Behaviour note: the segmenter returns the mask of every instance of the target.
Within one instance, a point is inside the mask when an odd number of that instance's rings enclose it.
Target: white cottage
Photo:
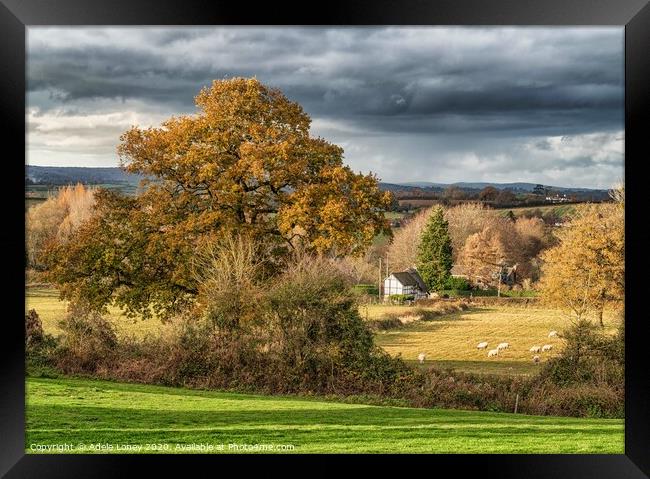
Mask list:
[[[428,295],[428,290],[422,278],[414,268],[410,268],[405,271],[399,272],[394,272],[385,278],[383,286],[383,295],[386,300],[391,295],[399,294],[402,295],[413,295],[415,299],[426,298]]]

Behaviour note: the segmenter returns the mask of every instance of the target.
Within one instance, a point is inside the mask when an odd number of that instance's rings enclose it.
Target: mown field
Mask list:
[[[190,452],[235,453],[263,452],[280,453],[611,453],[621,454],[624,450],[624,420],[544,417],[482,412],[406,408],[330,402],[322,399],[250,395],[119,383],[83,379],[27,378],[25,452],[30,453],[175,453]],[[212,450],[206,450],[204,445],[212,445]]]
[[[416,363],[419,353],[426,353],[425,367],[434,365],[469,372],[505,374],[534,374],[540,367],[532,362],[533,353],[528,352],[532,345],[553,344],[553,351],[540,354],[542,362],[558,354],[564,345],[561,338],[548,338],[549,331],[554,330],[561,332],[568,324],[567,314],[561,311],[529,306],[510,305],[506,306],[485,306],[441,316],[432,320],[411,322],[400,328],[377,332],[376,343],[392,355],[399,355],[408,362]],[[370,305],[361,308],[362,317],[372,319],[379,318],[388,314],[402,317],[416,314],[416,308],[408,306],[392,306]],[[511,347],[499,353],[498,358],[488,358],[486,350],[476,350],[477,343],[488,341],[488,349],[494,348],[501,342],[508,342]],[[615,333],[620,320],[616,312],[610,310],[605,316],[606,332]]]

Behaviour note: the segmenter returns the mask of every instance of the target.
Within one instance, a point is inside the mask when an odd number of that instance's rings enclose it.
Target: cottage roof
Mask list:
[[[420,290],[424,292],[428,292],[428,289],[424,281],[417,271],[417,270],[413,268],[409,268],[407,271],[415,280]]]
[[[416,280],[409,272],[405,271],[401,272],[395,272],[391,274],[403,285],[406,286],[418,286],[418,284]]]
[[[410,268],[405,271],[399,272],[393,272],[392,274],[402,285],[407,286],[417,286],[421,291],[426,292],[428,291],[426,285],[421,277],[415,268]]]

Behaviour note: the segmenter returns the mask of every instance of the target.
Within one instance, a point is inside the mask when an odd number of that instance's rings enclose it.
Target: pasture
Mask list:
[[[26,453],[178,453],[189,452],[234,453],[264,452],[273,453],[624,453],[624,420],[545,417],[483,412],[378,406],[330,402],[324,399],[251,395],[67,378],[28,378],[26,404]],[[212,445],[212,450],[196,450],[202,445]]]
[[[422,367],[435,366],[470,372],[505,374],[534,374],[540,367],[531,361],[533,354],[528,350],[533,345],[553,344],[553,349],[549,352],[540,353],[542,362],[558,354],[564,345],[561,338],[548,338],[549,331],[554,330],[561,332],[569,323],[567,313],[535,306],[526,307],[519,305],[498,305],[475,307],[468,310],[440,316],[430,320],[409,322],[400,328],[377,332],[375,342],[392,355],[399,355],[408,362],[417,363],[417,356],[421,353],[426,353],[426,359]],[[412,306],[399,306],[368,305],[361,307],[362,318],[376,319],[388,314],[407,317],[418,311]],[[487,358],[487,350],[477,350],[477,343],[488,341],[488,349],[495,348],[500,342],[508,342],[511,347],[500,352],[497,358]],[[605,326],[608,333],[614,333],[620,321],[617,312],[607,311],[605,317]]]
[[[35,287],[26,288],[26,311],[30,309],[35,309],[39,315],[45,332],[57,336],[62,334],[58,324],[65,316],[67,305],[65,301],[59,300],[59,291],[53,288]],[[138,338],[142,338],[149,334],[155,334],[164,326],[160,320],[154,318],[144,321],[138,318],[129,318],[124,315],[119,308],[110,307],[108,318],[113,324],[119,337],[132,336]]]

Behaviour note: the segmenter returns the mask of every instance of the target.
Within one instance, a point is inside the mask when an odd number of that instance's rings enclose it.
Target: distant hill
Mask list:
[[[130,174],[117,167],[56,167],[27,165],[25,172],[25,180],[26,184],[46,185],[63,185],[80,183],[87,184],[120,184],[137,186],[144,177],[140,175]]]
[[[444,183],[422,182],[406,182],[397,184],[387,184],[391,190],[392,188],[407,187],[433,189],[443,189],[451,186],[455,186],[463,189],[476,190],[480,190],[488,186],[491,186],[500,190],[510,189],[514,192],[518,191],[525,192],[532,192],[537,184],[533,183],[518,182],[512,183],[471,182],[459,182],[446,184]],[[551,190],[563,193],[572,192],[607,191],[600,189],[584,188],[564,187],[548,185],[542,185]]]
[[[74,184],[78,182],[86,184],[109,184],[137,186],[144,177],[140,175],[130,174],[117,167],[63,167],[26,165],[25,178],[26,184],[43,185],[61,185]],[[381,182],[379,187],[383,190],[396,192],[401,191],[406,192],[416,190],[423,190],[433,192],[440,192],[452,185],[467,191],[478,191],[489,185],[501,190],[509,189],[516,193],[531,193],[537,184],[521,182],[509,183],[471,182],[444,183],[422,182],[388,183]],[[587,193],[605,197],[608,190],[603,190],[584,188],[574,188],[543,185],[553,191],[565,194]]]

